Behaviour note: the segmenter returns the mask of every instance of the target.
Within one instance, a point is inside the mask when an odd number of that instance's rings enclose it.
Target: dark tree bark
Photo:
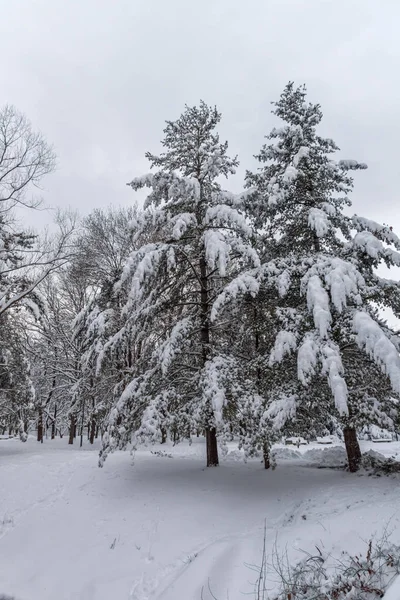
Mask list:
[[[204,255],[200,259],[200,277],[201,289],[200,293],[201,303],[201,328],[200,332],[202,349],[202,353],[203,367],[208,359],[210,341],[209,308],[207,266]],[[210,411],[209,423],[206,423],[206,443],[207,467],[212,466],[218,466],[219,464],[218,450],[216,434],[216,428],[211,424],[212,416],[211,406]]]
[[[52,424],[51,431],[51,438],[52,440],[55,439],[56,431],[56,425],[57,411],[57,407],[55,404],[54,409],[54,411]]]
[[[90,444],[93,444],[94,442],[96,430],[97,430],[95,418],[93,416],[91,419],[90,427],[90,431],[89,440]]]
[[[207,461],[207,467],[218,466],[219,464],[218,450],[216,432],[216,428],[207,428],[206,431],[206,439]]]
[[[263,446],[263,451],[264,467],[265,469],[269,469],[271,467],[270,460],[270,449],[269,444],[265,442]]]
[[[80,447],[84,446],[83,445],[84,426],[85,420],[85,400],[83,401],[82,410],[82,414],[80,426]]]
[[[72,445],[76,436],[76,419],[75,415],[72,414],[70,417],[69,437],[69,439],[68,444]]]
[[[355,428],[354,427],[346,426],[343,430],[344,438],[346,449],[348,459],[349,471],[353,473],[359,470],[361,461],[361,452]]]
[[[255,348],[256,356],[259,357],[260,343],[259,329],[258,325],[259,317],[257,305],[255,305],[253,315],[254,319],[255,333],[254,339],[255,343]],[[270,446],[266,440],[263,445],[263,453],[264,469],[270,469],[271,465],[270,460]],[[261,383],[261,369],[258,363],[256,373],[256,377],[257,387],[258,393],[260,393]]]
[[[52,380],[52,384],[51,389],[50,389],[46,400],[45,407],[47,408],[50,404],[54,391],[56,387],[56,376],[54,375]],[[54,419],[52,423],[51,432],[51,439],[54,439],[55,435],[55,419],[57,414],[57,410],[55,405],[54,412]],[[46,437],[47,439],[48,424],[49,418],[47,415],[45,424],[46,428]],[[43,431],[42,434],[42,440],[40,441],[43,441]],[[42,420],[43,422],[43,418],[42,416]]]
[[[97,439],[99,435],[99,425],[97,425],[96,428],[95,438]]]
[[[161,427],[161,444],[165,444],[167,440],[167,432],[165,428],[163,427]]]
[[[41,405],[38,408],[38,416],[37,435],[37,441],[43,443],[43,409]]]

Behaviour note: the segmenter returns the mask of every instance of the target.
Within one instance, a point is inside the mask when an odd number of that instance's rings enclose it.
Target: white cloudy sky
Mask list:
[[[310,100],[321,102],[325,114],[323,133],[333,137],[342,149],[342,158],[354,158],[369,163],[369,170],[358,175],[354,199],[355,211],[399,227],[398,168],[400,85],[398,79],[400,63],[400,2],[394,0],[215,0],[1,0],[0,37],[1,101],[16,104],[56,147],[59,170],[45,181],[44,199],[54,206],[71,206],[86,212],[97,206],[131,203],[134,194],[124,183],[147,169],[144,151],[158,151],[164,120],[177,118],[185,103],[194,104],[200,99],[218,105],[224,116],[220,134],[230,140],[231,153],[239,153],[242,168],[230,187],[239,190],[244,169],[253,166],[253,157],[273,123],[269,102],[277,98],[288,79],[308,85]],[[39,224],[47,218],[43,213],[33,218]]]

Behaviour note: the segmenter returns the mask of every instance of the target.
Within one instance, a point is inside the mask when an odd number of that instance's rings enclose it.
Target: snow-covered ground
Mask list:
[[[147,449],[136,452],[134,466],[128,452],[111,455],[102,470],[97,467],[97,448],[68,446],[65,439],[38,444],[30,438],[26,444],[13,440],[0,440],[0,593],[14,595],[19,600],[197,600],[211,598],[209,587],[218,599],[239,600],[251,593],[257,574],[250,566],[260,564],[265,522],[267,550],[270,556],[275,546],[294,560],[302,559],[304,551],[315,552],[315,546],[338,555],[342,550],[359,551],[373,534],[379,535],[386,525],[393,531],[392,542],[400,542],[399,478],[351,475],[340,470],[317,468],[316,454],[288,459],[282,451],[276,471],[265,471],[259,461],[240,462],[236,451],[229,454],[218,469],[204,469],[204,448],[201,439],[190,446],[156,447],[171,456],[156,456]],[[400,443],[374,444],[364,442],[363,451],[372,448],[389,456],[400,454]],[[311,451],[308,446],[299,448],[302,454]]]

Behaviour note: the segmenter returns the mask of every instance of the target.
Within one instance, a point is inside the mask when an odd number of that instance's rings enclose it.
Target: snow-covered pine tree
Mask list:
[[[339,149],[332,140],[320,137],[316,131],[322,117],[320,106],[306,102],[306,90],[289,82],[272,112],[284,122],[284,126],[271,132],[257,157],[261,165],[257,173],[247,173],[247,184],[252,191],[249,197],[249,210],[271,249],[261,267],[243,275],[231,284],[215,302],[215,314],[236,294],[248,289],[254,294],[257,289],[267,291],[273,317],[264,326],[278,330],[268,358],[269,373],[296,358],[296,371],[288,368],[286,383],[301,383],[306,393],[284,394],[278,399],[266,401],[264,415],[272,417],[276,426],[280,427],[311,411],[303,409],[307,401],[320,409],[311,412],[327,422],[339,418],[344,430],[350,470],[357,470],[360,456],[356,432],[360,416],[371,421],[391,421],[387,382],[396,394],[400,394],[400,362],[397,337],[377,316],[376,307],[390,306],[400,316],[400,288],[397,282],[381,278],[375,271],[382,261],[388,266],[400,264],[400,240],[388,227],[357,216],[349,217],[343,210],[351,204],[348,195],[354,184],[348,171],[366,168],[364,164],[351,160],[335,160],[330,156]],[[321,378],[327,381],[331,394],[330,398],[324,392],[326,385]],[[365,378],[366,371],[375,376]]]
[[[18,433],[22,441],[26,441],[30,416],[33,416],[33,412],[35,396],[35,390],[31,380],[30,363],[27,355],[26,332],[26,321],[23,315],[16,313],[15,309],[0,316],[0,431],[3,435],[8,428],[9,435]]]
[[[153,240],[131,254],[117,288],[127,299],[122,310],[127,319],[123,328],[113,339],[117,346],[129,335],[131,347],[135,349],[130,382],[123,391],[110,416],[108,433],[105,437],[101,460],[113,449],[125,447],[131,438],[152,440],[161,439],[167,430],[176,441],[197,431],[205,431],[208,466],[218,465],[217,437],[225,431],[224,417],[231,394],[228,390],[233,372],[229,349],[219,346],[218,323],[211,324],[211,305],[228,280],[252,264],[258,265],[258,258],[249,241],[252,231],[242,210],[241,200],[221,188],[219,179],[235,172],[238,160],[227,155],[228,144],[220,142],[216,129],[221,117],[217,110],[201,102],[198,107],[188,107],[177,121],[167,121],[163,143],[165,150],[160,156],[145,154],[157,172],[134,179],[130,184],[134,191],[144,187],[151,187],[141,224],[141,235],[149,235]]]

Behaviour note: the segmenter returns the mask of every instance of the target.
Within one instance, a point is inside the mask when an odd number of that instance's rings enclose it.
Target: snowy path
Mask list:
[[[176,600],[199,600],[204,586],[204,600],[208,600],[208,582],[217,598],[236,600],[251,591],[256,575],[245,564],[259,564],[265,519],[267,530],[267,548],[270,553],[277,539],[280,548],[299,558],[299,549],[312,550],[316,544],[335,549],[360,547],[363,539],[378,531],[391,519],[390,527],[395,528],[399,522],[398,480],[352,476],[340,471],[315,469],[285,463],[272,472],[265,472],[258,461],[246,464],[226,461],[219,469],[204,469],[200,444],[173,451],[192,453],[188,457],[160,458],[145,450],[138,453],[133,467],[128,453],[118,453],[110,457],[103,470],[98,469],[96,452],[67,447],[65,440],[38,445],[30,439],[25,445],[14,441],[0,442],[0,593],[15,594],[18,600]]]

